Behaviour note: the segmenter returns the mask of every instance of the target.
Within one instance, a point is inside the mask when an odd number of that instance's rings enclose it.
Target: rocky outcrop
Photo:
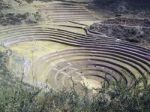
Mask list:
[[[118,39],[125,40],[131,42],[139,43],[145,41],[150,42],[150,20],[146,19],[139,19],[123,18],[116,18],[114,19],[109,19],[105,21],[99,23],[95,23],[88,28],[88,32],[90,33],[90,32],[94,34],[103,34],[109,37],[113,37]]]

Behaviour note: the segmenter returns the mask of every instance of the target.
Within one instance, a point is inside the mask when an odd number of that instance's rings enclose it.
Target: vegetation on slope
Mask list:
[[[150,110],[149,101],[150,103],[150,85],[146,88],[142,88],[138,87],[130,89],[123,85],[113,85],[107,88],[103,87],[103,89],[99,90],[98,94],[92,94],[94,95],[89,94],[89,92],[86,87],[82,90],[83,94],[82,95],[80,94],[73,88],[69,91],[65,89],[61,91],[55,91],[47,87],[48,88],[39,89],[26,84],[19,80],[13,77],[12,73],[8,70],[7,66],[7,62],[9,58],[5,52],[1,52],[0,55],[0,72],[1,70],[0,79],[0,111],[3,112],[149,112]]]
[[[25,7],[29,5],[26,1],[22,0],[3,0],[1,1],[0,2],[0,24],[5,26],[6,25],[16,25],[24,23],[36,23],[38,22],[40,18],[40,14],[36,11],[29,10]]]
[[[148,0],[94,0],[95,5],[96,3],[97,9],[95,10],[101,10],[101,9],[103,10],[104,9],[111,12],[112,13],[116,14],[114,15],[123,14],[121,15],[125,14],[129,14],[133,15],[132,14],[135,16],[136,15],[142,17],[149,17],[150,9],[150,1]]]

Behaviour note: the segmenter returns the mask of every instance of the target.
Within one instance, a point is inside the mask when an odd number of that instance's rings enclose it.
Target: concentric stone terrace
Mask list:
[[[71,80],[78,84],[82,84],[85,83],[85,79],[89,84],[95,84],[99,85],[104,82],[108,86],[113,83],[117,83],[118,84],[122,83],[127,84],[125,85],[129,87],[133,87],[138,84],[137,82],[139,78],[143,79],[141,84],[145,86],[149,83],[150,67],[150,50],[139,47],[131,44],[125,41],[117,41],[113,38],[108,38],[97,36],[90,36],[67,31],[66,30],[49,28],[43,28],[39,26],[31,26],[29,27],[14,27],[6,29],[1,30],[1,34],[3,35],[2,42],[4,46],[10,47],[14,44],[26,41],[38,40],[47,41],[52,41],[70,46],[74,46],[74,48],[48,54],[37,59],[33,64],[32,72],[35,77],[43,75],[46,77],[45,83],[46,82],[53,88],[58,88],[67,87],[71,84]],[[17,30],[17,33],[14,32]]]
[[[58,22],[71,21],[94,21],[98,19],[94,16],[93,16],[92,12],[87,9],[85,4],[80,3],[80,4],[65,2],[53,2],[49,3],[46,7],[45,5],[39,7],[39,11],[37,11],[43,13],[46,17],[48,21]]]

